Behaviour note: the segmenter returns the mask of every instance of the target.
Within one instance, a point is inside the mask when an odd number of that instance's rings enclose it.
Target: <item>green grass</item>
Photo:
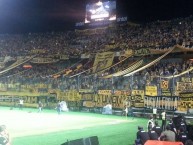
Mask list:
[[[134,143],[134,140],[136,136],[136,124],[132,124],[124,123],[125,124],[117,125],[104,126],[98,127],[94,127],[83,130],[74,130],[57,132],[39,135],[23,137],[19,137],[14,139],[13,141],[13,145],[58,145],[68,140],[73,140],[75,139],[87,137],[97,135],[99,139],[100,145],[130,145]]]
[[[17,108],[13,109],[15,110],[10,110],[6,107],[0,107],[0,113],[7,117],[7,121],[6,119],[3,120],[9,131],[12,138],[12,145],[59,145],[67,141],[67,140],[71,140],[93,136],[98,136],[99,141],[100,145],[130,145],[134,144],[134,141],[136,137],[137,128],[139,125],[144,127],[146,130],[147,123],[147,119],[139,118],[135,118],[133,119],[129,117],[118,116],[110,115],[105,115],[92,113],[70,112],[65,112],[58,116],[55,110],[45,110],[40,114],[37,113],[37,109],[24,108],[22,111]],[[40,119],[40,125],[38,122]],[[16,117],[13,119],[14,115]],[[45,131],[48,130],[48,132]]]

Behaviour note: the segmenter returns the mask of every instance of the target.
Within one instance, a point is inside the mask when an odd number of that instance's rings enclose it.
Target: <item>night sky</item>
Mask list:
[[[86,4],[90,2],[96,2],[99,0],[0,0],[0,33],[16,33],[35,32],[58,31],[63,31],[73,29],[76,22],[80,22],[84,21],[85,11]],[[139,22],[146,22],[158,20],[166,20],[179,17],[185,17],[193,15],[193,0],[117,0],[117,13],[118,17],[127,16],[130,21]]]

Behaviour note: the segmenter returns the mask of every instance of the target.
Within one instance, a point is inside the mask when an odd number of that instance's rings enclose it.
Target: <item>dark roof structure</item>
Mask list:
[[[99,0],[56,0],[58,1],[52,0],[15,0],[0,0],[0,33],[12,33],[35,32],[58,31],[63,31],[73,29],[76,22],[84,21],[86,4],[98,1]],[[129,20],[136,22],[146,22],[158,20],[166,20],[181,17],[187,17],[193,14],[193,10],[192,8],[193,4],[193,0],[117,0],[117,15],[121,16],[127,16]]]

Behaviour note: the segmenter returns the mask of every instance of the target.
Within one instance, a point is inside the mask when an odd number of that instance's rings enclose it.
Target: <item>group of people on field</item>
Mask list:
[[[184,145],[191,142],[191,140],[188,135],[188,131],[187,128],[186,123],[183,117],[178,117],[178,119],[174,118],[170,118],[169,121],[167,120],[166,111],[164,110],[161,114],[161,121],[162,125],[160,127],[157,118],[153,118],[153,116],[150,116],[150,119],[148,120],[147,127],[147,132],[142,126],[138,126],[138,130],[136,136],[135,145],[144,145],[147,140],[167,141],[174,142],[179,141],[177,142],[182,142]],[[175,119],[175,123],[174,121]],[[189,143],[188,145],[190,145]]]
[[[58,114],[61,114],[62,111],[68,112],[69,110],[66,102],[64,101],[58,101],[55,108]],[[45,107],[43,103],[41,102],[43,101],[38,101],[37,105],[38,111],[38,113],[41,113],[44,107]],[[23,110],[24,100],[21,98],[20,97],[18,104],[18,108],[21,110]],[[12,107],[11,109],[13,109]]]

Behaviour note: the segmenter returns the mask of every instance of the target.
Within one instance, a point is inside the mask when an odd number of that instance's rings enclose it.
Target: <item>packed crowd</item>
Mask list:
[[[105,45],[112,45],[115,51],[130,49],[146,48],[165,49],[173,46],[176,44],[182,45],[187,48],[191,49],[193,46],[193,21],[193,17],[192,16],[182,19],[178,19],[162,22],[158,21],[142,25],[133,25],[115,26],[104,29],[91,35],[82,33],[80,34],[76,32],[70,32],[35,34],[4,34],[0,35],[0,48],[1,52],[0,57],[10,56],[13,57],[34,55],[33,50],[43,50],[40,56],[53,55],[53,54],[76,55],[87,53],[94,53],[103,50],[104,52]],[[131,63],[137,60],[133,58],[128,59],[117,65],[97,74],[93,73],[91,68],[94,61],[94,58],[82,60],[80,59],[72,59],[50,64],[32,64],[32,68],[26,70],[22,67],[17,67],[5,73],[1,73],[1,82],[9,84],[9,83],[20,82],[30,84],[42,82],[52,84],[53,88],[57,88],[65,90],[72,89],[118,89],[143,89],[147,85],[157,85],[160,80],[157,76],[167,76],[181,73],[192,66],[192,61],[176,60],[167,59],[168,60],[157,63],[150,67],[141,71],[130,77],[117,77],[106,79],[100,78],[106,75],[112,74],[120,71],[124,71]],[[119,59],[114,59],[113,64],[115,64],[121,60]],[[145,62],[150,62],[151,58],[146,58]],[[59,75],[56,74],[60,71]]]
[[[70,66],[63,63],[56,65],[35,65],[31,68],[25,69],[24,72],[22,67],[20,67],[2,75],[1,76],[0,83],[5,84],[15,84],[19,82],[23,85],[23,84],[30,85],[41,83],[50,84],[53,89],[69,90],[70,89],[88,89],[96,91],[99,90],[131,90],[135,89],[138,90],[145,89],[145,86],[150,85],[157,86],[160,90],[160,80],[169,80],[169,88],[172,88],[180,81],[181,77],[186,77],[191,79],[193,77],[192,72],[187,73],[181,76],[174,79],[165,79],[160,77],[167,76],[172,76],[183,72],[191,67],[193,62],[189,61],[184,61],[180,60],[172,61],[169,59],[161,62],[131,76],[127,77],[122,76],[118,77],[107,78],[105,79],[100,76],[96,74],[90,75],[84,73],[76,76],[75,77],[67,76],[62,73],[58,78],[53,77],[56,72],[65,72],[64,70]]]
[[[35,49],[40,49],[45,50],[46,54],[56,54],[79,55],[85,53],[91,53],[100,51],[100,48],[104,50],[104,46],[111,44],[116,46],[116,51],[119,49],[128,49],[148,48],[163,49],[171,47],[177,44],[192,48],[193,44],[193,18],[191,15],[190,17],[181,19],[177,19],[163,22],[158,21],[142,25],[133,25],[117,26],[106,28],[105,31],[99,32],[95,34],[90,35],[81,33],[81,35],[75,32],[64,32],[40,33],[18,34],[0,34],[0,48],[1,52],[0,57],[9,56],[23,56],[30,55],[30,52]]]

